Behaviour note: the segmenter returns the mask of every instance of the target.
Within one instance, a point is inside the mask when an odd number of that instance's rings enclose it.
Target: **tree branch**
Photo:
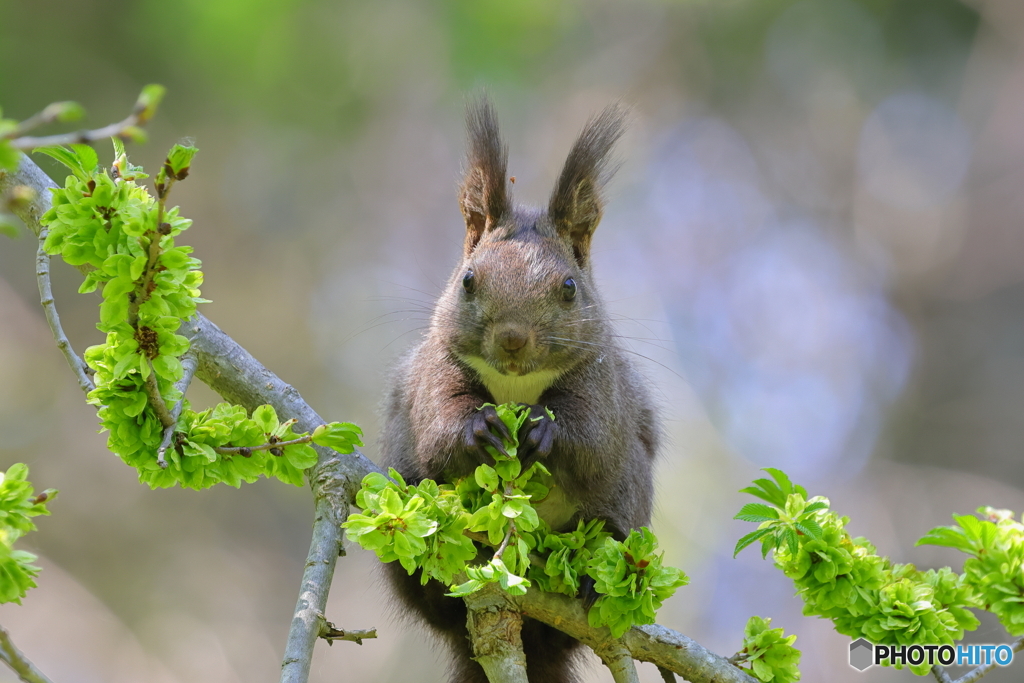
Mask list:
[[[528,683],[526,671],[526,661],[521,638],[522,616],[511,603],[510,596],[495,584],[486,584],[480,590],[464,598],[468,609],[467,626],[475,660],[481,665],[490,683]]]
[[[691,683],[758,683],[755,679],[720,656],[709,651],[695,641],[679,633],[658,625],[633,626],[621,638],[622,644],[634,659],[649,662],[675,673]],[[598,651],[614,640],[606,627],[597,628],[590,626],[580,601],[561,594],[543,592],[535,588],[529,588],[526,595],[510,598],[524,615],[553,626]]]
[[[150,405],[153,409],[162,426],[166,429],[173,429],[176,423],[176,419],[172,415],[161,395],[156,374],[151,360],[146,357],[146,362],[149,367],[149,372],[144,382],[144,388]],[[163,467],[167,467],[164,463]]]
[[[997,666],[994,661],[976,668],[965,674],[955,681],[955,683],[973,683],[979,680]],[[1014,653],[1021,651],[1024,647],[1024,637],[1020,637],[1011,644],[1011,648]]]
[[[324,624],[321,630],[320,637],[332,644],[338,640],[354,642],[360,646],[363,639],[373,639],[377,638],[377,630],[374,628],[363,630],[350,630],[338,629],[331,623],[324,620]]]
[[[326,601],[337,558],[343,551],[341,525],[366,473],[382,471],[358,451],[345,455],[315,445],[319,462],[306,472],[314,493],[316,515],[310,549],[282,666],[282,683],[304,683],[308,677],[312,648],[322,629]],[[291,386],[286,384],[204,316],[198,314],[178,330],[189,339],[197,362],[196,376],[226,400],[243,406],[250,411],[262,404],[271,404],[279,415],[295,418],[297,431],[311,431],[325,422]],[[632,657],[671,670],[692,683],[757,683],[750,676],[689,638],[659,625],[630,628],[621,640]],[[564,595],[543,593],[531,588],[526,595],[509,599],[519,612],[553,626],[597,650],[613,639],[607,629],[590,627],[580,602]],[[58,187],[26,156],[15,173],[0,171],[0,194],[23,184],[36,191],[32,200],[18,203],[14,211],[37,236],[40,231],[39,217],[50,207],[51,189]]]
[[[0,658],[11,667],[22,681],[26,683],[51,683],[50,679],[40,672],[17,648],[11,640],[8,632],[0,626]]]
[[[594,650],[611,672],[615,683],[639,683],[639,678],[633,658],[628,649],[619,642],[610,642]]]
[[[165,427],[160,445],[157,451],[157,460],[161,467],[166,467],[165,452],[171,444],[177,421],[183,408],[184,396],[198,368],[198,359],[193,349],[190,348],[180,359],[183,370],[182,378],[173,387],[180,392],[182,396],[171,411],[173,423]]]
[[[145,124],[153,113],[162,91],[153,98],[154,93],[148,93],[146,88],[137,100],[130,115],[120,122],[92,130],[83,130],[70,133],[38,137],[26,136],[16,137],[10,140],[10,144],[16,149],[27,151],[43,146],[64,145],[92,142],[109,138],[119,138],[125,140],[137,140],[143,135],[140,126]],[[22,123],[13,134],[19,134],[43,124],[58,120],[60,113],[60,107],[69,103],[54,103]]]
[[[39,232],[38,241],[36,274],[41,304],[48,324],[57,346],[64,356],[76,377],[81,389],[88,394],[95,387],[90,375],[90,370],[83,360],[74,351],[67,337],[62,328],[56,308],[52,291],[49,272],[50,257],[45,253],[43,246],[48,232],[47,228],[41,228]]]

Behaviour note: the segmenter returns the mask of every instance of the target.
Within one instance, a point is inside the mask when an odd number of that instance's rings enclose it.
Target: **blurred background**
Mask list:
[[[825,622],[802,617],[790,582],[752,549],[732,560],[733,543],[753,527],[729,519],[749,498],[735,492],[767,466],[781,467],[852,520],[849,527],[897,561],[960,569],[960,555],[912,545],[926,530],[983,505],[1024,510],[1024,163],[1024,4],[1014,0],[576,0],[382,0],[372,3],[338,0],[0,0],[0,104],[8,117],[26,118],[53,100],[74,99],[88,107],[90,127],[124,118],[142,85],[158,81],[170,89],[144,146],[131,148],[132,160],[153,170],[171,144],[188,137],[201,148],[190,178],[171,197],[195,223],[184,239],[205,263],[204,313],[299,391],[324,417],[362,424],[370,457],[377,458],[378,406],[390,365],[422,332],[432,301],[458,259],[463,229],[455,198],[463,146],[462,110],[468,96],[489,90],[503,122],[519,202],[543,203],[577,131],[589,115],[618,98],[634,107],[606,214],[595,240],[595,270],[623,336],[658,397],[668,437],[659,469],[656,529],[672,562],[693,578],[663,609],[659,620],[726,656],[738,650],[746,617],[762,614],[799,637],[805,681],[909,681],[911,673],[848,668],[848,642]],[[62,493],[25,545],[40,554],[44,572],[23,605],[0,607],[0,623],[56,682],[275,682],[308,545],[312,508],[309,491],[266,481],[235,489],[149,491],[104,447],[105,439],[48,333],[35,291],[33,239],[0,240],[0,465],[26,461],[39,488],[56,486]],[[380,628],[379,640],[317,648],[313,681],[442,681],[444,658],[420,628],[392,615],[379,593],[376,560],[356,547],[339,565],[327,616],[341,628]],[[98,342],[95,297],[77,295],[78,273],[54,266],[58,306],[77,350]],[[998,623],[987,619],[970,640],[989,643],[1008,640]],[[217,398],[197,384],[189,395],[199,407]],[[985,680],[1021,680],[1022,663]],[[611,681],[591,657],[586,680]],[[653,666],[640,666],[644,681],[661,680]]]

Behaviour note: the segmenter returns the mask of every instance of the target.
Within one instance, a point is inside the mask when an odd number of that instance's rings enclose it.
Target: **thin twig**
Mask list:
[[[49,105],[39,112],[20,122],[15,129],[0,137],[7,139],[11,139],[23,136],[26,133],[40,126],[48,124],[58,120],[67,109],[68,105],[74,106],[73,103],[65,102],[57,102]]]
[[[980,679],[998,665],[994,661],[990,661],[987,665],[980,666],[965,674],[955,681],[955,683],[973,683]],[[1011,649],[1015,653],[1024,649],[1024,637],[1020,637],[1010,645]]]
[[[133,129],[144,124],[148,118],[144,116],[148,108],[146,103],[140,99],[134,106],[131,114],[123,120],[97,129],[45,136],[24,136],[12,139],[10,143],[14,148],[24,151],[28,151],[38,147],[82,143],[88,143],[109,138],[134,139]]]
[[[214,448],[215,452],[221,454],[245,456],[253,451],[264,450],[268,450],[306,443],[310,443],[313,439],[311,434],[287,441],[268,441],[267,443],[250,447],[218,447]]]
[[[663,680],[667,683],[676,683],[675,674],[671,671],[663,667],[657,666],[658,670],[661,675]]]
[[[31,661],[24,656],[11,641],[9,633],[0,626],[0,658],[11,667],[22,681],[26,683],[52,683],[49,678],[40,672]]]
[[[89,374],[90,370],[83,360],[74,352],[68,339],[62,328],[56,308],[51,286],[49,268],[50,259],[43,248],[48,232],[48,228],[42,228],[39,234],[37,256],[37,268],[36,272],[41,304],[49,327],[58,347],[75,375],[79,385],[84,392],[88,393],[93,390],[95,386]]]
[[[950,676],[944,669],[944,668],[938,665],[934,665],[931,669],[931,672],[939,683],[954,683],[953,680]]]
[[[325,625],[320,635],[321,638],[327,640],[330,645],[335,641],[347,641],[354,642],[361,645],[363,639],[373,639],[377,638],[377,632],[376,628],[364,630],[351,630],[337,629],[332,623],[325,621]]]
[[[167,465],[165,454],[171,443],[178,419],[183,408],[184,396],[193,378],[198,367],[198,359],[196,353],[190,348],[180,359],[183,370],[182,378],[175,383],[174,388],[180,392],[182,396],[170,412],[175,424],[165,426],[161,443],[157,451],[157,461],[161,468],[166,469]]]
[[[156,374],[151,360],[147,358],[146,361],[149,366],[149,373],[144,383],[144,388],[151,406],[164,428],[173,427],[176,423],[165,403],[160,393]]]
[[[503,540],[497,549],[492,559],[500,560],[504,552],[508,546],[512,536],[515,534],[516,529],[514,520],[510,520],[509,524],[509,528]]]

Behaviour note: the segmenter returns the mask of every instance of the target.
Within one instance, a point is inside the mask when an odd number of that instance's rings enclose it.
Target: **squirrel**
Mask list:
[[[572,147],[545,210],[513,205],[507,173],[507,147],[500,137],[494,108],[485,98],[467,109],[469,152],[458,199],[466,227],[463,256],[435,305],[427,334],[394,370],[384,406],[383,461],[412,483],[427,478],[449,482],[471,474],[481,462],[493,463],[483,446],[503,447],[491,428],[508,434],[492,405],[510,402],[530,405],[531,416],[518,435],[524,468],[539,458],[550,471],[556,485],[537,510],[555,531],[574,527],[579,519],[600,519],[617,540],[650,521],[653,495],[653,464],[659,441],[659,426],[645,384],[618,345],[592,276],[591,239],[603,212],[602,189],[609,177],[608,154],[623,132],[625,111],[615,104],[589,120]],[[461,599],[445,597],[446,587],[433,580],[422,586],[418,572],[410,576],[396,563],[387,564],[388,577],[400,600],[448,642],[453,654],[451,682],[487,683],[482,667],[473,660],[466,629],[466,606]],[[573,681],[573,651],[580,643],[537,620],[524,619],[522,637],[530,683]]]

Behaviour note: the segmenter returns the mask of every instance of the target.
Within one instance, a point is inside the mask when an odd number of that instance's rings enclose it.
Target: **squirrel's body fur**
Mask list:
[[[623,539],[629,530],[649,523],[653,497],[652,468],[660,434],[644,383],[616,343],[592,279],[589,254],[590,238],[601,214],[600,191],[607,154],[621,132],[622,112],[614,106],[588,123],[569,156],[546,212],[513,207],[508,196],[505,152],[490,105],[484,102],[469,111],[470,155],[459,201],[468,226],[463,259],[439,298],[426,336],[394,371],[386,402],[382,442],[384,461],[413,483],[426,478],[448,481],[470,474],[484,459],[482,444],[493,444],[494,416],[480,410],[484,403],[516,402],[549,408],[556,420],[541,419],[520,433],[520,458],[541,458],[556,482],[551,495],[539,506],[542,517],[557,530],[574,526],[579,519],[601,518],[616,538]],[[418,574],[409,576],[396,562],[388,566],[391,581],[403,603],[447,639],[454,655],[453,682],[485,682],[482,669],[473,661],[466,633],[466,609],[462,600],[444,597],[447,588],[432,580],[421,587]],[[531,683],[572,681],[571,652],[579,643],[556,630],[526,618],[522,635]]]

